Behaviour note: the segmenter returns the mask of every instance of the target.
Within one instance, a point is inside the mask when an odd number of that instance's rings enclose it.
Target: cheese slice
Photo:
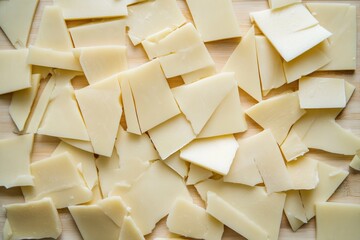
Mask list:
[[[136,45],[151,35],[156,33],[166,28],[174,29],[180,26],[187,21],[182,14],[175,0],[158,0],[156,1],[150,1],[143,3],[134,5],[128,7],[129,15],[127,18],[127,23],[130,29],[128,33],[131,40],[134,45]],[[145,19],[144,16],[148,16]]]
[[[216,74],[217,71],[216,70],[215,65],[207,67],[206,67],[192,72],[181,75],[182,78],[185,84],[189,84],[199,80]]]
[[[329,165],[319,161],[318,164],[319,179],[319,183],[315,189],[311,190],[301,190],[300,192],[304,208],[305,208],[306,216],[308,220],[315,216],[315,205],[322,202],[326,202],[344,180],[348,176],[349,172]]]
[[[308,189],[313,189],[317,186],[319,182],[318,169],[318,161],[312,159],[308,157],[302,157],[296,161],[294,161],[287,163],[287,169],[291,177],[293,185],[293,189],[298,190],[303,189],[310,190]]]
[[[135,223],[131,217],[132,216],[125,216],[124,219],[122,227],[121,225],[121,229],[120,233],[119,240],[126,240],[130,239],[135,240],[145,240],[145,239],[140,230]]]
[[[210,118],[222,101],[226,96],[235,86],[234,73],[221,73],[216,75],[206,78],[201,81],[195,82],[191,84],[186,85],[177,87],[172,89],[175,98],[181,110],[185,115],[190,122],[194,130],[195,134],[199,134]]]
[[[21,1],[23,0],[13,0],[9,1],[0,1],[0,26],[12,44],[16,48],[26,48],[32,23],[39,0]]]
[[[256,52],[256,48],[255,33],[254,27],[251,27],[244,37],[242,39],[240,43],[236,48],[227,61],[221,72],[235,72],[235,77],[238,83],[238,86],[242,89],[252,97],[259,102],[262,100],[262,94],[261,90],[258,63]]]
[[[360,152],[359,150],[352,160],[350,164],[350,167],[354,169],[355,170],[360,171]]]
[[[180,158],[180,153],[179,151],[166,158],[163,162],[177,173],[184,179],[188,174],[189,166],[189,164],[185,161]]]
[[[0,94],[4,94],[32,87],[31,86],[31,66],[26,61],[28,54],[28,49],[22,49],[20,50],[4,50],[0,51]]]
[[[291,127],[299,118],[307,112],[300,108],[299,100],[297,91],[292,93],[289,93],[280,95],[263,101],[251,107],[245,111],[247,115],[251,117],[258,124],[265,129],[270,129],[274,136],[277,142],[280,144],[284,141]]]
[[[13,93],[11,102],[9,108],[9,112],[12,119],[16,125],[19,131],[22,131],[28,118],[38,90],[40,83],[41,75],[39,74],[33,74],[32,76],[31,83],[31,87],[23,90],[18,91]]]
[[[94,153],[94,150],[90,141],[85,141],[77,140],[73,139],[61,138],[61,142],[62,141],[74,147],[82,150],[87,152]]]
[[[220,240],[222,236],[224,229],[223,224],[218,221],[207,213],[204,209],[189,201],[179,198],[174,204],[171,210],[167,219],[166,224],[170,231],[171,232],[179,234],[183,236],[208,240],[206,239]]]
[[[327,203],[320,203],[316,204],[316,237],[318,240],[335,239],[340,239],[355,240],[360,238],[360,230],[358,226],[360,213],[360,206],[357,204],[341,203],[329,202]]]
[[[301,0],[269,0],[269,4],[271,9],[275,9],[284,7],[292,4],[301,2]]]
[[[45,79],[50,75],[54,75],[53,69],[48,67],[38,66],[34,65],[33,67],[32,65],[32,72],[33,76],[35,74],[39,74],[41,75],[41,79]]]
[[[188,176],[186,181],[186,185],[194,185],[197,183],[207,179],[214,175],[213,174],[211,171],[210,171],[206,169],[192,163],[191,162],[189,169]]]
[[[92,199],[88,202],[84,204],[89,205],[95,204],[103,199],[103,197],[101,191],[100,185],[97,181],[97,185],[96,185],[91,189],[92,193]]]
[[[13,233],[10,225],[8,219],[6,219],[4,225],[2,234],[3,240],[11,240]]]
[[[28,134],[0,140],[0,186],[4,186],[7,188],[18,186],[25,186],[34,184],[33,177],[30,172],[30,155],[32,151],[34,134]]]
[[[5,205],[7,219],[8,225],[11,230],[10,237],[7,239],[30,239],[53,238],[55,239],[59,237],[62,231],[62,228],[59,216],[53,202],[49,198],[45,198],[37,201],[33,201],[26,203],[18,203]]]
[[[298,136],[296,132],[292,131],[290,131],[290,132],[280,147],[284,157],[288,162],[295,160],[297,160],[298,157],[302,156],[309,151],[309,150],[306,145],[302,142],[301,138]]]
[[[96,0],[55,0],[54,3],[56,6],[60,7],[66,20],[87,19],[116,17],[125,16],[128,14],[126,1],[120,1],[104,0],[104,2],[100,2]]]
[[[304,223],[307,223],[307,219],[305,214],[305,210],[302,203],[301,197],[299,191],[291,190],[286,193],[286,199],[284,209],[285,214],[293,231],[297,231]]]
[[[153,128],[148,131],[149,135],[157,150],[161,158],[161,159],[165,159],[182,148],[196,138],[196,136],[190,124],[183,114],[180,114]]]
[[[238,148],[238,143],[233,135],[227,135],[223,136],[203,139],[197,139],[192,142],[188,145],[180,150],[180,157],[185,160],[192,163],[222,175],[226,175],[229,171],[231,165],[233,161],[236,151]]]
[[[300,4],[295,4],[284,8],[274,10],[270,9],[251,13],[252,17],[259,28],[270,41],[280,54],[287,62],[292,60],[321,42],[331,36],[331,32],[320,26],[318,21],[314,18],[304,5]]]

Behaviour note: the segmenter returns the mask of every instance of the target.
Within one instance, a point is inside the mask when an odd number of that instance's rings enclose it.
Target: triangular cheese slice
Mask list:
[[[136,240],[145,240],[145,239],[140,230],[137,226],[133,220],[130,216],[125,216],[122,224],[120,233],[119,240],[129,240],[127,239]]]
[[[94,153],[94,150],[90,141],[74,140],[76,139],[61,138],[61,140],[70,145],[82,150],[92,153]]]
[[[197,183],[207,179],[214,175],[213,174],[211,171],[194,164],[190,164],[188,175],[186,182],[186,185],[193,185]]]
[[[166,158],[163,162],[176,172],[183,178],[184,178],[187,176],[189,168],[189,166],[188,162],[185,161],[180,158],[180,153],[179,151]]]

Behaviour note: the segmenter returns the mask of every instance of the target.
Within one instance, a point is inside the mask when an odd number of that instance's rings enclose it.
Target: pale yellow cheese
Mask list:
[[[360,230],[359,226],[360,218],[360,205],[356,204],[328,202],[329,203],[320,203],[316,204],[316,239],[320,240],[337,239],[351,240],[355,240],[360,238]]]
[[[128,214],[130,210],[125,204],[121,198],[122,197],[114,196],[113,197],[109,197],[102,200],[96,203],[107,216],[115,223],[119,226],[122,226],[124,217]]]
[[[9,239],[31,239],[52,238],[57,239],[60,235],[62,231],[62,228],[59,216],[53,202],[49,198],[45,198],[37,201],[33,201],[26,203],[18,203],[5,205],[6,213],[8,224],[11,229],[11,235]]]
[[[298,190],[303,189],[307,190],[312,189],[313,189],[317,186],[319,182],[318,169],[318,161],[312,159],[308,157],[302,157],[295,161],[294,161],[287,163],[287,169],[291,177],[293,185],[292,189]]]
[[[0,1],[0,26],[12,44],[16,48],[26,48],[30,31],[35,13],[39,0],[30,0],[26,1],[20,0],[13,0],[9,1]]]
[[[192,142],[180,150],[180,157],[185,160],[192,163],[222,175],[226,175],[228,173],[236,152],[238,148],[238,143],[233,135],[226,135],[217,137],[201,139],[197,139]]]
[[[305,208],[306,216],[308,220],[315,216],[315,205],[322,202],[326,202],[348,175],[350,173],[346,171],[339,168],[334,167],[319,161],[318,163],[319,183],[315,189],[311,190],[301,190],[300,192],[304,208]]]
[[[120,233],[119,240],[129,240],[127,239],[136,240],[145,240],[145,239],[140,230],[135,223],[131,217],[132,216],[125,216],[124,219],[123,224],[122,224]]]
[[[285,214],[293,231],[297,231],[304,223],[307,223],[307,219],[305,214],[305,210],[302,203],[301,197],[299,191],[291,190],[286,193],[286,199],[284,209]]]
[[[357,153],[352,160],[350,164],[350,167],[354,169],[355,170],[360,171],[360,151],[357,151]]]
[[[257,57],[256,53],[256,49],[255,32],[254,27],[251,27],[244,37],[242,39],[240,43],[236,48],[227,61],[221,72],[235,72],[235,77],[238,83],[238,86],[246,92],[257,101],[262,101],[262,94],[261,90],[259,73]]]
[[[61,138],[62,141],[76,148],[83,150],[87,152],[94,153],[94,150],[90,141],[84,141],[72,139]]]
[[[185,84],[189,84],[199,80],[216,74],[216,69],[214,65],[212,66],[206,67],[192,72],[181,75],[182,78]]]
[[[102,196],[100,185],[98,181],[96,185],[91,189],[92,193],[92,199],[88,202],[84,204],[90,205],[94,204],[103,199],[103,194]]]
[[[196,137],[190,123],[183,114],[180,114],[153,128],[148,131],[149,135],[157,150],[161,158],[161,159],[165,159],[182,148],[196,138]]]
[[[16,125],[19,131],[22,131],[28,118],[37,93],[38,89],[40,85],[40,81],[41,75],[39,74],[33,74],[32,76],[31,83],[31,87],[23,90],[18,91],[13,93],[11,102],[9,108],[9,113],[12,119]]]
[[[32,87],[31,86],[31,65],[28,64],[26,60],[29,51],[26,49],[22,49],[20,50],[4,50],[0,51],[0,95],[3,94],[12,92]]]
[[[240,37],[240,27],[237,21],[232,4],[232,0],[187,0],[188,7],[192,16],[196,26],[204,41],[205,42],[213,41],[237,37]]]
[[[221,103],[226,96],[231,90],[235,88],[235,81],[233,73],[222,73],[215,75],[193,83],[186,85],[177,87],[172,89],[175,98],[181,110],[185,115],[190,122],[194,130],[195,134],[199,134],[217,108]]]
[[[321,42],[331,36],[331,33],[327,30],[319,25],[318,21],[314,18],[304,5],[300,4],[296,4],[283,8],[274,10],[270,9],[251,13],[252,17],[260,29],[286,61],[290,61],[292,60]]]
[[[89,47],[109,45],[125,45],[126,29],[126,24],[125,20],[121,19],[122,20],[117,20],[101,22],[97,22],[90,24],[83,25],[75,27],[69,29],[72,39],[76,48]]]
[[[32,151],[34,134],[28,134],[0,140],[0,186],[4,186],[7,188],[18,186],[34,185],[33,178],[30,171],[30,156]]]
[[[166,224],[170,231],[181,235],[187,237],[209,240],[220,240],[222,236],[224,229],[223,224],[218,221],[207,213],[204,209],[189,201],[179,198],[174,204],[171,210],[167,219]]]
[[[270,8],[275,9],[284,7],[292,4],[301,2],[301,0],[269,0],[269,2]]]
[[[211,171],[210,171],[206,169],[192,163],[191,163],[189,168],[188,177],[187,175],[186,185],[193,185],[197,183],[207,179],[214,175],[213,174]]]
[[[281,144],[286,137],[291,127],[299,118],[307,112],[300,108],[299,100],[297,91],[292,93],[289,93],[280,95],[263,101],[251,107],[244,112],[249,116],[262,127],[265,129],[270,129],[278,143]]]
[[[35,74],[40,74],[42,79],[44,79],[48,77],[50,75],[54,75],[53,69],[48,67],[39,66],[33,65],[32,68],[32,72],[33,76]]]
[[[10,225],[8,219],[6,219],[4,225],[4,226],[2,230],[3,231],[2,234],[3,240],[11,240],[13,233]]]
[[[306,145],[302,142],[301,138],[297,135],[295,131],[290,131],[290,132],[280,147],[285,159],[289,162],[297,159],[298,157],[302,156],[309,151],[309,150]]]
[[[127,9],[127,5],[126,1],[122,1],[104,0],[100,2],[96,0],[55,0],[54,3],[55,5],[60,7],[66,20],[84,19],[105,18],[125,16],[128,14]]]
[[[79,104],[89,135],[95,153],[106,156],[111,156],[113,150],[122,112],[122,107],[120,101],[120,95],[121,93],[118,81],[116,77],[111,78],[75,91],[76,98]]]
[[[185,161],[180,158],[180,153],[179,151],[166,158],[163,162],[176,172],[183,178],[185,178],[188,174],[189,166],[188,162]]]

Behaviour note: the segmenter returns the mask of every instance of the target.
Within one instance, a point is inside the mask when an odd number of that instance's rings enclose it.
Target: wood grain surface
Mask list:
[[[347,156],[332,154],[312,149],[308,155],[314,158],[327,163],[350,171],[350,174],[336,192],[330,199],[330,201],[339,202],[344,202],[360,204],[360,174],[348,168],[348,165],[353,156]],[[360,61],[357,62],[357,71],[313,73],[314,76],[323,76],[344,78],[357,87],[347,107],[338,117],[337,122],[342,126],[349,129],[358,136],[360,135]],[[250,23],[248,13],[252,11],[262,10],[268,8],[267,0],[233,0],[236,15],[243,34],[249,29]],[[218,71],[222,68],[228,58],[239,42],[240,38],[236,39],[226,40],[206,44],[216,64]],[[8,112],[8,107],[11,100],[11,94],[0,95],[0,139],[12,136],[16,134],[16,128],[12,121]],[[292,231],[285,217],[283,217],[279,239],[315,239],[315,223],[314,219],[300,229],[296,232]],[[58,139],[44,136],[36,136],[32,156],[32,162],[48,157],[58,144]],[[81,239],[80,235],[75,224],[67,210],[61,210],[60,214],[63,226],[63,233],[59,239],[68,239],[72,240]],[[133,47],[129,41],[127,41],[128,49],[128,59],[130,68],[137,66],[147,61],[146,55],[141,46]],[[0,205],[24,201],[20,188],[5,189],[0,187]],[[40,1],[33,24],[30,36],[29,44],[34,43],[39,26],[42,12],[45,6],[53,4],[51,0],[40,0]],[[163,237],[170,236],[164,219],[158,223],[156,228],[153,233],[146,237],[149,239],[156,237]],[[245,133],[236,135],[237,138],[249,136],[261,131],[261,128],[247,116],[247,121],[250,129]],[[359,40],[360,12],[360,0],[354,1],[322,1],[317,0],[317,2],[345,2],[353,4],[357,6],[357,24],[358,28],[357,35]],[[256,103],[246,93],[240,90],[242,104],[245,109]],[[0,32],[0,49],[11,49],[13,48],[3,32]],[[227,228],[226,229],[222,239],[243,239],[240,235]],[[269,98],[287,89],[297,90],[297,82],[289,85],[273,91],[269,94]],[[178,4],[181,9],[188,20],[191,21],[191,16],[184,0],[178,0]],[[193,187],[188,187],[196,203],[203,206],[203,203]],[[1,206],[0,211],[0,232],[2,232],[5,219],[5,211]],[[169,84],[172,87],[182,84],[182,80],[179,78],[169,79]],[[73,81],[75,87],[83,86],[84,83],[83,78]],[[85,22],[68,22],[68,26],[75,26]],[[359,57],[360,46],[358,40],[357,45],[357,56]]]

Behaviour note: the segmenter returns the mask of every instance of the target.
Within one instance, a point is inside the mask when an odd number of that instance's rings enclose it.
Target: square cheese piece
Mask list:
[[[236,37],[240,37],[240,27],[237,21],[232,4],[232,0],[186,0],[188,5],[196,26],[200,33],[204,42],[216,41],[217,40],[232,38]]]
[[[299,80],[299,91],[300,107],[304,109],[309,108],[345,108],[346,104],[345,83],[343,79],[331,78],[322,78],[308,77],[304,77]]]
[[[286,61],[290,61],[318,44],[332,35],[331,33],[324,28],[320,26],[318,22],[302,4],[295,4],[284,8],[273,10],[272,9],[255,12],[251,14],[257,25],[270,41],[280,54]]]

